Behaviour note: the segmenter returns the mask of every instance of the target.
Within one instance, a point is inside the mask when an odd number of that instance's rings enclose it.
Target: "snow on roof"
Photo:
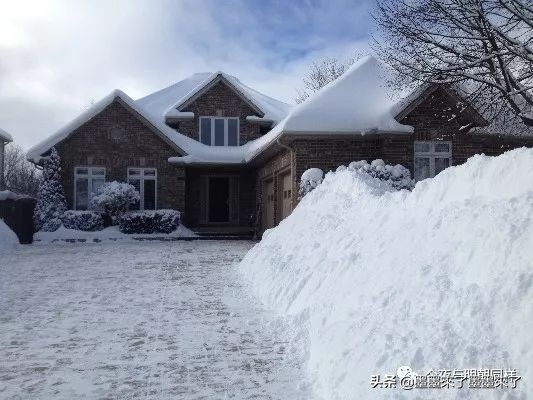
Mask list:
[[[288,117],[282,122],[284,132],[315,133],[319,132],[332,133],[336,132],[357,133],[365,133],[374,131],[399,132],[403,133],[412,132],[412,128],[397,122],[391,112],[393,102],[389,97],[384,75],[386,71],[374,57],[368,56],[357,61],[341,76],[314,94],[289,113]]]
[[[242,146],[245,161],[249,162],[285,134],[322,134],[334,136],[338,135],[376,133],[410,133],[414,131],[412,127],[398,123],[391,112],[394,102],[388,95],[383,75],[385,71],[374,57],[368,56],[359,60],[353,65],[340,77],[309,97],[306,101],[295,106],[284,119],[265,135]],[[171,162],[179,162],[180,157],[171,158]]]
[[[400,124],[391,115],[392,101],[387,95],[385,81],[380,75],[384,70],[373,57],[365,57],[357,62],[340,77],[292,109],[286,104],[270,98],[244,85],[236,78],[223,73],[207,74],[196,74],[185,80],[136,101],[132,99],[120,90],[116,90],[94,105],[51,137],[34,147],[28,153],[28,159],[38,162],[42,155],[55,145],[70,135],[73,131],[105,109],[114,99],[119,98],[156,128],[168,140],[178,148],[183,155],[169,158],[169,162],[188,165],[195,164],[244,164],[250,161],[273,144],[284,134],[323,134],[332,135],[378,133],[412,133],[412,127]],[[271,131],[259,138],[251,141],[242,146],[232,147],[207,146],[176,131],[165,123],[165,116],[169,110],[173,110],[215,79],[221,76],[238,88],[266,113],[262,119],[278,121],[282,114],[287,114]]]
[[[174,104],[199,87],[202,86],[203,82],[207,81],[212,74],[210,73],[197,73],[168,87],[137,100],[135,101],[149,113],[155,116],[164,117],[164,116]]]
[[[136,102],[150,113],[156,117],[164,118],[170,112],[177,109],[218,79],[224,79],[244,98],[264,114],[262,119],[267,120],[271,120],[276,123],[283,119],[290,110],[291,106],[285,103],[265,95],[243,84],[240,80],[233,76],[220,71],[213,73],[201,73],[195,74],[175,84],[138,100]]]
[[[13,140],[12,136],[5,131],[1,129],[0,130],[0,139],[5,142],[12,142]]]
[[[197,154],[201,159],[206,151],[212,151],[212,148],[201,143],[182,134],[177,132],[159,119],[154,117],[148,113],[126,94],[119,90],[115,90],[92,106],[83,113],[62,128],[53,135],[30,149],[27,154],[27,159],[37,162],[41,159],[43,154],[60,142],[68,137],[72,132],[97,115],[116,99],[121,99],[128,106],[153,125],[162,136],[165,139],[175,146],[180,152],[190,154]],[[230,153],[228,154],[220,154],[219,161],[223,162],[227,160],[235,162],[240,162],[243,160],[236,156],[239,148],[237,147],[222,153]]]

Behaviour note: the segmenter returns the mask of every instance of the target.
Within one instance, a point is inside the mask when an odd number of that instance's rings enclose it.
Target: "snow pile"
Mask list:
[[[6,225],[2,219],[0,219],[0,252],[7,250],[14,247],[20,243],[15,233]]]
[[[507,395],[525,399],[533,390],[533,351],[530,343],[533,325],[533,181],[530,176],[533,165],[533,149],[517,149],[497,157],[475,156],[462,166],[448,168],[435,178],[419,182],[412,192],[388,190],[386,184],[365,174],[344,170],[329,174],[278,227],[266,232],[262,241],[247,254],[240,267],[257,294],[266,304],[282,313],[296,316],[300,323],[296,328],[309,335],[308,366],[316,394],[325,399],[420,398],[501,399],[505,390],[445,389],[430,391],[415,389],[411,396],[402,389],[371,388],[371,375],[395,375],[398,367],[410,365],[415,373],[424,374],[430,369],[515,368],[521,377],[517,389],[510,389]]]
[[[311,168],[303,172],[301,178],[299,188],[299,197],[300,199],[318,186],[322,182],[324,174],[322,170],[318,168]]]

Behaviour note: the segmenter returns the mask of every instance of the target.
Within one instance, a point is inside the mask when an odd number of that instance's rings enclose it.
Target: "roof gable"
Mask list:
[[[93,119],[105,110],[114,102],[117,101],[135,116],[152,131],[182,155],[186,153],[176,139],[176,135],[183,136],[170,129],[166,130],[155,121],[128,96],[120,90],[115,90],[87,110],[48,138],[30,149],[27,154],[28,160],[38,162],[50,149],[66,139],[74,133],[79,128]]]
[[[202,87],[199,87],[197,91],[189,94],[186,98],[180,100],[179,104],[174,105],[169,112],[175,109],[182,111],[208,92],[218,84],[222,84],[228,88],[238,97],[252,109],[255,113],[263,118],[265,114],[263,110],[249,98],[231,82],[220,73],[218,75],[214,76],[212,80]]]
[[[265,95],[245,85],[237,78],[223,72],[203,73],[195,74],[177,83],[159,91],[137,100],[136,102],[149,113],[165,122],[166,116],[172,116],[176,111],[180,111],[215,85],[220,82],[224,84],[228,87],[238,96],[254,110],[260,120],[276,123],[282,120],[290,110],[291,106],[285,103]]]
[[[456,105],[460,103],[463,107],[461,114],[472,120],[473,124],[472,126],[485,126],[489,124],[482,115],[457,92],[447,85],[437,84],[425,84],[413,91],[406,97],[398,102],[393,108],[393,114],[396,120],[401,121],[427,100],[430,96],[439,91],[443,91]]]

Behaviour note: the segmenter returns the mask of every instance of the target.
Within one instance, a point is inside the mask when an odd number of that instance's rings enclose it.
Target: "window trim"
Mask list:
[[[155,181],[155,189],[154,210],[157,210],[158,192],[158,175],[157,168],[151,167],[127,167],[127,183],[130,184],[130,179],[138,179],[140,182],[140,188],[139,193],[140,197],[139,206],[139,211],[145,211],[144,204],[144,184],[145,180],[151,180]],[[146,176],[145,171],[154,171],[156,174]],[[131,175],[131,171],[135,171],[139,171],[139,175]]]
[[[202,142],[202,119],[210,119],[211,137],[210,146],[215,147],[236,147],[240,146],[240,117],[230,117],[208,116],[199,117],[198,125],[199,129],[198,134],[198,139],[201,144]],[[224,120],[224,145],[220,146],[215,145],[215,119],[220,119]],[[229,120],[237,120],[237,143],[235,146],[231,146],[228,144],[229,132],[228,133]]]
[[[87,185],[87,209],[89,209],[91,198],[93,191],[93,179],[99,177],[103,177],[104,184],[106,181],[106,168],[101,166],[86,166],[80,165],[74,167],[73,203],[73,209],[78,211],[77,202],[77,178],[86,178],[88,182]],[[103,175],[96,175],[92,173],[93,169],[99,169],[103,170]],[[78,171],[80,169],[87,169],[87,174],[79,174]]]
[[[418,141],[414,141],[413,148],[414,157],[413,160],[413,166],[414,178],[418,181],[417,177],[416,164],[416,158],[429,158],[429,177],[427,178],[432,178],[436,176],[435,171],[435,158],[447,158],[449,161],[449,165],[448,167],[452,166],[453,159],[452,154],[453,149],[451,141],[427,140],[422,140]],[[439,152],[435,151],[435,146],[439,144],[448,144],[449,148],[449,151],[443,152]],[[430,148],[427,152],[420,151],[416,151],[417,144],[429,144]]]

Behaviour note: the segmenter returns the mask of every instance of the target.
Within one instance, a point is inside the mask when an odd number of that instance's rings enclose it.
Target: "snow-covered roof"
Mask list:
[[[284,132],[315,133],[319,132],[332,133],[338,132],[355,133],[368,133],[374,131],[398,132],[402,133],[412,132],[412,128],[397,122],[391,112],[393,103],[388,94],[385,77],[386,71],[374,57],[367,56],[354,63],[344,74],[321,89],[289,113],[288,117],[282,122]]]
[[[373,57],[365,57],[354,64],[340,77],[311,96],[304,102],[291,109],[288,105],[263,95],[244,85],[237,79],[224,73],[206,74],[196,74],[185,80],[139,100],[135,101],[120,90],[116,90],[100,101],[48,139],[28,151],[28,158],[37,161],[52,147],[70,135],[73,131],[105,109],[114,99],[119,98],[126,104],[156,128],[162,136],[177,148],[177,156],[169,158],[169,162],[186,165],[247,164],[285,135],[319,134],[332,136],[377,133],[411,133],[413,128],[398,123],[391,112],[393,101],[388,97],[383,76],[385,70]],[[207,146],[176,131],[165,123],[167,117],[185,116],[179,112],[179,105],[184,104],[201,90],[216,79],[225,79],[240,90],[265,113],[261,118],[266,122],[270,120],[278,123],[270,132],[241,146],[229,147]]]
[[[291,110],[287,116],[270,131],[258,139],[249,142],[242,146],[234,148],[240,151],[240,162],[246,163],[251,161],[267,148],[274,144],[284,135],[299,135],[312,134],[329,135],[333,136],[344,135],[379,133],[411,133],[413,128],[397,122],[391,112],[394,102],[388,95],[384,77],[385,70],[374,57],[364,57],[351,66],[342,76],[327,85]],[[216,163],[214,154],[204,158],[197,157],[193,153],[186,156],[169,158],[170,162],[181,164],[209,164]],[[239,157],[238,152],[232,155]],[[221,151],[227,149],[216,148]]]
[[[1,129],[0,130],[0,140],[2,140],[4,142],[12,142],[13,140],[12,136],[5,131]]]
[[[182,134],[177,132],[159,119],[150,114],[137,103],[122,91],[115,90],[107,96],[93,105],[83,113],[62,128],[50,137],[30,149],[27,154],[28,159],[35,162],[39,162],[43,155],[57,144],[65,139],[78,128],[93,118],[101,112],[114,101],[118,99],[122,100],[125,104],[138,114],[154,127],[159,134],[168,142],[175,147],[178,152],[185,154],[196,154],[201,155],[203,150],[210,149],[210,147],[203,144]],[[223,156],[220,160],[224,160]]]
[[[276,123],[283,119],[290,110],[291,106],[285,103],[265,95],[243,84],[240,80],[233,76],[220,71],[213,73],[198,73],[191,76],[190,77],[159,91],[137,100],[137,103],[152,115],[163,119],[181,108],[213,85],[219,81],[223,81],[227,84],[239,95],[262,115],[259,119],[271,121]]]

